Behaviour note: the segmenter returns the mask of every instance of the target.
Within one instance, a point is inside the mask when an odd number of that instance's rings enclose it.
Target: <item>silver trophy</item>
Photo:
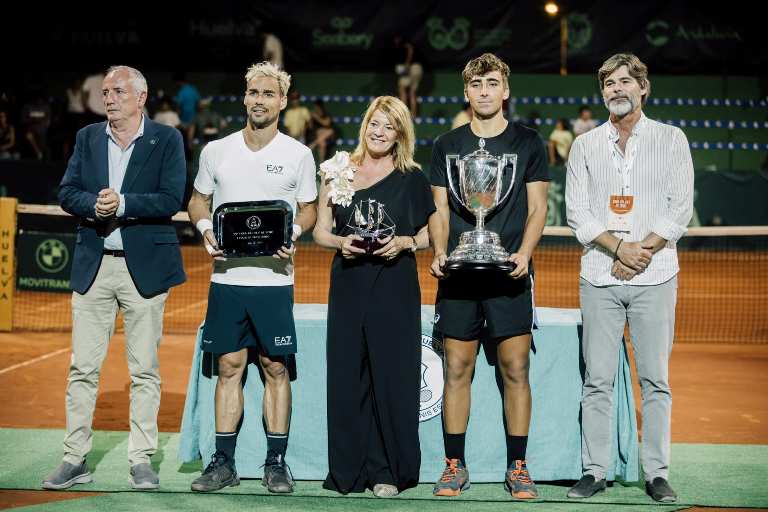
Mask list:
[[[381,243],[381,240],[394,235],[396,227],[394,223],[384,208],[384,204],[373,199],[359,201],[354,207],[347,224],[348,228],[352,229],[355,234],[359,236],[363,240],[353,240],[352,245],[359,248],[365,249],[367,253],[371,253],[385,245]]]
[[[515,265],[508,261],[509,255],[501,245],[499,234],[486,229],[484,224],[486,216],[507,199],[514,186],[518,154],[504,154],[500,157],[496,157],[484,149],[485,139],[479,138],[479,149],[462,158],[458,155],[446,155],[446,168],[449,187],[456,200],[476,216],[476,226],[474,230],[465,232],[460,235],[459,244],[448,258],[445,267],[446,271],[481,270],[495,270],[507,272],[514,270]],[[510,163],[512,167],[512,175],[505,190],[505,170]],[[458,172],[458,184],[452,175],[453,161]]]

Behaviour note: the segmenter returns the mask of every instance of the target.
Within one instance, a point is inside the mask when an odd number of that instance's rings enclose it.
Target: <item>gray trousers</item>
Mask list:
[[[610,462],[612,441],[611,434],[613,388],[617,367],[618,356],[625,326],[628,322],[642,397],[642,446],[641,461],[646,480],[650,481],[657,477],[668,478],[670,454],[671,406],[672,401],[668,375],[668,363],[673,341],[677,284],[677,277],[659,285],[643,286],[616,286],[596,287],[584,280],[580,279],[580,300],[583,319],[583,355],[586,367],[582,401],[582,461],[584,474],[593,474],[597,480],[604,478]]]
[[[72,338],[72,355],[66,397],[66,409],[67,429],[64,441],[64,461],[77,465],[81,463],[92,448],[92,424],[101,367],[113,332],[118,309],[123,310],[126,336],[126,354],[131,381],[130,388],[130,430],[128,446],[129,465],[147,462],[158,446],[157,416],[161,397],[159,367],[157,352],[161,338],[164,306],[168,293],[162,293],[150,298],[144,298],[138,293],[130,275],[124,258],[105,255],[94,283],[84,295],[73,291],[72,302],[73,325]]]

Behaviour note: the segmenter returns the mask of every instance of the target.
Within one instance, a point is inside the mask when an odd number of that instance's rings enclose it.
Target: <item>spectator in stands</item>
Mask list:
[[[194,122],[188,129],[185,134],[189,141],[189,146],[192,151],[200,149],[208,143],[223,136],[222,131],[227,127],[227,122],[222,115],[212,109],[211,105],[212,101],[211,98],[202,98],[198,104],[198,111]],[[188,170],[187,189],[186,187],[184,204],[187,204],[193,191],[193,186],[197,171],[197,166],[191,164],[187,166]],[[199,154],[195,154],[195,160],[199,160]],[[190,234],[194,237],[194,231]]]
[[[464,102],[462,110],[458,112],[452,120],[451,129],[454,129],[464,125],[470,123],[472,119],[472,111],[471,106],[469,102]]]
[[[185,176],[182,141],[177,131],[149,120],[142,112],[147,95],[147,81],[137,69],[117,65],[108,70],[101,87],[103,101],[108,121],[89,125],[78,132],[75,149],[59,188],[59,199],[63,210],[79,218],[71,275],[73,324],[71,357],[66,395],[66,427],[63,461],[41,482],[44,489],[60,490],[93,481],[85,459],[91,451],[93,439],[93,417],[98,392],[99,376],[109,345],[118,311],[124,315],[126,355],[130,377],[130,431],[127,443],[130,485],[135,489],[157,489],[159,480],[149,460],[158,448],[157,418],[161,397],[158,352],[163,329],[163,313],[169,288],[182,283],[185,279],[178,239],[170,218],[181,208]]]
[[[102,98],[102,85],[104,78],[103,72],[97,72],[90,75],[84,80],[82,85],[83,97],[83,102],[87,108],[85,124],[94,123],[104,121],[106,115]]]
[[[548,143],[549,165],[554,166],[563,166],[567,160],[570,149],[574,139],[573,135],[568,128],[568,121],[563,118],[557,120],[555,127],[549,137]]]
[[[67,113],[75,117],[80,116],[85,113],[85,95],[83,91],[83,79],[77,76],[66,89],[67,105]]]
[[[67,99],[67,108],[65,118],[65,131],[63,139],[62,148],[63,156],[67,159],[70,155],[70,148],[74,145],[75,136],[78,130],[87,124],[87,120],[85,106],[85,95],[83,91],[83,79],[80,77],[76,77],[65,91]]]
[[[263,33],[263,60],[270,62],[279,68],[284,70],[283,51],[283,47],[279,38],[274,33]]]
[[[174,99],[174,101],[178,108],[180,121],[184,127],[189,127],[194,122],[198,104],[201,98],[200,94],[195,86],[188,82],[185,73],[179,72],[174,77],[179,89]]]
[[[179,116],[173,108],[169,99],[166,98],[162,100],[161,104],[153,118],[155,122],[178,129],[181,125],[181,121]]]
[[[19,155],[16,151],[16,134],[15,127],[9,121],[7,112],[4,110],[0,110],[0,160],[14,159],[18,159]]]
[[[415,46],[411,41],[405,39],[400,35],[396,35],[394,39],[394,43],[396,59],[395,71],[398,78],[398,90],[400,99],[409,107],[412,116],[416,116],[418,108],[417,98],[417,94],[420,83],[423,76],[423,68]]]
[[[569,498],[587,498],[606,489],[606,476],[611,469],[611,412],[614,380],[622,336],[628,321],[642,396],[642,463],[647,493],[656,501],[667,503],[677,501],[677,495],[668,483],[670,458],[671,398],[668,363],[673,344],[678,265],[676,243],[685,233],[693,212],[694,170],[688,142],[682,130],[647,118],[642,111],[651,89],[646,66],[633,54],[616,54],[605,61],[597,73],[604,102],[609,112],[609,121],[575,139],[567,164],[566,205],[568,223],[585,249],[581,257],[580,302],[583,320],[583,357],[586,367],[582,401],[582,456],[583,476],[567,493]]]
[[[29,144],[34,156],[38,160],[50,159],[50,151],[48,143],[48,132],[51,122],[51,108],[43,92],[40,90],[35,92],[34,98],[22,107],[21,122],[24,128],[24,132],[25,138]]]
[[[220,138],[222,131],[227,127],[227,122],[225,118],[211,108],[211,98],[200,99],[198,113],[189,133],[190,138],[193,142],[197,138],[202,145],[213,140]]]
[[[201,98],[200,94],[197,88],[187,81],[186,74],[182,72],[178,72],[174,76],[176,82],[179,87],[179,90],[174,98],[174,102],[177,106],[181,123],[181,129],[184,140],[186,161],[191,161],[192,153],[190,132],[196,116],[198,104]]]
[[[288,135],[303,143],[306,143],[306,136],[312,120],[312,115],[307,107],[302,105],[300,99],[300,95],[298,91],[294,90],[289,94],[289,105],[284,114],[284,125]]]
[[[573,126],[574,137],[578,137],[580,135],[589,131],[597,126],[597,122],[592,117],[592,111],[588,106],[582,105],[579,109],[579,115]]]
[[[329,148],[334,142],[336,131],[333,125],[333,120],[326,110],[323,101],[318,99],[314,103],[314,107],[311,113],[311,118],[313,133],[313,139],[309,146],[310,149],[317,148],[318,154],[318,161],[324,161]]]

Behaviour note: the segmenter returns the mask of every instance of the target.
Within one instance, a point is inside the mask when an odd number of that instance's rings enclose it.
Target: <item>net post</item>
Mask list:
[[[16,212],[18,200],[14,198],[2,197],[0,201],[0,331],[8,332],[12,330],[13,310],[13,298],[15,287],[15,254]]]

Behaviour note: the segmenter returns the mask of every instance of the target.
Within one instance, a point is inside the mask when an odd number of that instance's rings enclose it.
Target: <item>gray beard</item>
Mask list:
[[[619,117],[623,117],[625,116],[634,110],[636,106],[631,98],[626,98],[625,101],[616,102],[618,101],[605,102],[606,107],[610,113]]]

